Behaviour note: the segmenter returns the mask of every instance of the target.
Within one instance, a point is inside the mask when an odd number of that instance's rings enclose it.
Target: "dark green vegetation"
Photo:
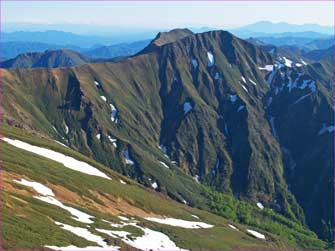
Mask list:
[[[2,75],[5,96],[3,102],[5,123],[11,126],[6,129],[9,135],[13,126],[36,133],[36,139],[30,138],[35,144],[41,144],[39,136],[56,139],[88,157],[149,187],[154,180],[158,185],[157,190],[173,199],[201,209],[208,210],[232,220],[271,232],[291,248],[322,249],[325,244],[306,228],[312,228],[323,240],[332,241],[331,229],[333,218],[332,166],[333,132],[317,135],[323,125],[333,125],[332,74],[333,61],[327,60],[306,66],[289,68],[284,66],[270,73],[257,69],[278,60],[275,56],[224,31],[209,32],[200,34],[181,34],[182,39],[178,39],[178,31],[171,34],[171,40],[165,38],[170,34],[163,34],[162,43],[155,41],[139,54],[116,63],[89,64],[71,68],[49,69],[23,69],[3,70]],[[315,91],[310,93],[309,88],[299,88],[304,80],[315,80]],[[117,107],[118,124],[111,120],[110,103]],[[127,148],[134,165],[126,164],[123,155]],[[297,87],[289,92],[288,87],[291,80],[297,80]],[[208,52],[214,55],[214,64],[209,64]],[[259,201],[267,208],[261,211],[255,205]],[[117,148],[114,147],[108,136],[117,139]],[[159,149],[159,145],[165,146],[168,157]],[[184,113],[185,102],[193,108]],[[214,241],[208,248],[220,248]],[[298,99],[307,94],[306,98],[295,104]],[[27,140],[21,131],[17,136]],[[166,163],[170,168],[164,167],[159,161]],[[236,101],[232,101],[232,95],[236,95]],[[232,245],[223,248],[239,248]],[[203,185],[197,184],[196,176]],[[139,207],[148,206],[147,201]],[[151,207],[152,211],[157,212],[157,208]],[[273,79],[269,85],[266,80]],[[105,96],[107,103],[100,97]]]

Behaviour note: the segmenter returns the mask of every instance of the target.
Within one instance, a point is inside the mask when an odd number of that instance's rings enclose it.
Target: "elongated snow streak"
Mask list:
[[[162,224],[169,225],[179,227],[192,229],[207,228],[211,228],[214,226],[203,222],[188,221],[179,219],[171,218],[157,218],[149,217],[144,219]]]
[[[34,196],[34,198],[59,207],[67,211],[73,216],[72,218],[77,221],[90,224],[94,222],[90,219],[94,217],[81,211],[71,207],[67,206],[66,206],[61,202],[55,198],[55,195],[52,190],[44,185],[37,182],[25,180],[26,179],[22,179],[20,180],[14,180],[14,182],[19,183],[19,184],[33,188],[36,192],[44,196]]]
[[[253,230],[251,230],[247,229],[247,232],[253,236],[257,238],[265,240],[265,235],[262,234]]]
[[[42,195],[47,196],[55,196],[52,190],[44,185],[40,183],[32,181],[28,181],[28,180],[22,178],[21,180],[14,180],[14,182],[18,183],[25,186],[33,188],[36,192]]]
[[[208,67],[212,67],[214,64],[214,57],[212,53],[211,52],[207,52],[208,62]]]
[[[111,179],[105,174],[94,167],[85,162],[76,160],[72,157],[67,156],[61,153],[41,147],[35,146],[16,139],[15,140],[7,138],[3,138],[2,140],[16,147],[36,154],[47,158],[62,164],[66,167],[73,170],[89,175],[97,176],[102,177],[107,179]]]
[[[265,67],[258,67],[259,70],[263,70],[271,72],[272,70],[273,72],[274,66],[272,65],[265,65]]]
[[[108,246],[103,237],[94,234],[87,230],[86,228],[76,227],[62,223],[56,222],[54,223],[59,226],[63,229],[68,231],[88,241],[94,242],[98,244],[100,246],[96,247],[92,247],[78,248],[74,246],[63,247],[49,246],[45,246],[48,248],[56,250],[107,250],[119,250],[120,247],[114,246]],[[71,249],[74,248],[76,249]]]

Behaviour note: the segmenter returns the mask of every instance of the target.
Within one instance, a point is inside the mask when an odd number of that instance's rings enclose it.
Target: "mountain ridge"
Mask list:
[[[195,188],[195,179],[217,190],[232,194],[239,198],[262,203],[267,207],[275,209],[293,221],[305,224],[303,211],[290,191],[285,177],[287,169],[282,158],[283,151],[275,134],[264,102],[269,98],[270,93],[275,100],[280,88],[283,96],[291,99],[298,98],[301,91],[297,87],[292,94],[286,91],[288,82],[280,79],[280,71],[288,77],[288,69],[292,68],[305,74],[308,80],[315,66],[297,67],[288,64],[287,60],[274,58],[271,54],[224,31],[213,31],[200,34],[194,34],[161,46],[154,50],[147,50],[116,63],[89,64],[72,68],[56,69],[44,74],[42,69],[22,69],[14,71],[6,70],[4,74],[5,87],[12,92],[5,100],[5,119],[19,124],[23,122],[28,126],[60,140],[64,137],[69,146],[126,175],[147,186],[151,185],[149,179],[155,179],[158,185],[158,190],[181,202],[194,206],[198,205],[200,198],[191,195],[189,191]],[[29,95],[33,96],[33,110],[36,115],[32,117],[23,100],[18,99],[15,87],[24,92],[24,87],[17,83],[9,89],[8,83],[20,74],[20,80],[31,86],[33,81],[25,77],[26,73],[37,75],[34,83],[40,82]],[[165,176],[155,166],[156,159],[166,162],[178,175],[168,182]],[[113,149],[108,143],[108,134],[120,140],[121,149]],[[327,91],[318,91],[324,83],[317,83],[317,92],[309,96],[323,98]],[[109,106],[106,101],[110,102],[117,111],[111,123]],[[134,164],[126,164],[122,158],[125,151]],[[273,70],[269,73],[258,68],[272,64]],[[46,109],[39,102],[50,98]],[[325,113],[329,114],[329,104],[324,103]],[[114,157],[110,158],[110,152],[116,153]],[[306,102],[312,102],[313,98],[308,98]],[[269,81],[271,75],[275,82]],[[56,128],[56,135],[52,127]]]

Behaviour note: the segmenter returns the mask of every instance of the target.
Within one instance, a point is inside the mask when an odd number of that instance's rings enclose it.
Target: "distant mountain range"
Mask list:
[[[276,34],[285,33],[302,33],[309,32],[331,35],[334,33],[334,27],[330,26],[323,26],[316,24],[306,24],[300,25],[285,23],[286,22],[275,23],[267,21],[256,22],[256,23],[244,26],[234,29],[227,29],[232,33],[240,37],[245,38],[252,36],[267,36],[271,34],[272,36],[276,36]]]

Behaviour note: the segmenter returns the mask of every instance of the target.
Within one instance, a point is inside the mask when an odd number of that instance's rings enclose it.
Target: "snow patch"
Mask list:
[[[158,186],[157,182],[153,182],[151,185],[152,188],[156,190],[158,187]]]
[[[112,137],[108,135],[108,137],[109,141],[113,144],[114,148],[117,148],[117,139],[113,138]]]
[[[100,96],[101,99],[106,102],[107,100],[108,99],[104,96]]]
[[[208,62],[208,67],[212,67],[214,64],[214,57],[212,53],[211,52],[207,52]]]
[[[257,238],[265,240],[265,235],[262,234],[253,230],[247,229],[247,232],[253,236]]]
[[[273,65],[265,65],[265,67],[258,67],[259,70],[264,70],[269,72],[273,71],[274,67]]]
[[[65,123],[65,133],[68,134],[69,132],[69,128]]]
[[[242,88],[248,93],[248,89],[243,85],[242,84]]]
[[[252,84],[256,86],[257,84],[257,83],[253,81],[253,80],[249,78],[249,80]]]
[[[101,138],[101,134],[100,133],[96,135],[96,137],[99,141]]]
[[[192,61],[192,64],[195,70],[198,66],[198,61],[195,59],[190,60]]]
[[[228,224],[229,227],[235,230],[239,231],[234,225]]]
[[[133,165],[134,165],[134,161],[130,159],[129,154],[129,152],[128,147],[123,153],[124,159],[126,163],[126,164]]]
[[[97,87],[101,87],[101,85],[98,81],[94,81],[94,82],[96,86]]]
[[[293,62],[285,57],[283,57],[284,63],[284,65],[288,67],[292,67],[292,64]]]
[[[195,215],[192,214],[191,216],[194,218],[199,219],[199,217]]]
[[[151,221],[163,224],[168,225],[179,227],[192,229],[207,228],[211,228],[214,226],[209,224],[201,222],[188,221],[179,219],[171,218],[158,218],[148,217],[144,219]]]
[[[154,250],[177,250],[181,251],[185,249],[178,248],[175,243],[166,235],[160,232],[136,225],[136,222],[130,225],[138,228],[144,232],[144,235],[135,238],[131,238],[131,233],[127,232],[128,231],[113,230],[95,229],[98,231],[106,234],[114,238],[120,239],[128,245],[138,249],[147,251]]]
[[[67,148],[70,148],[68,146],[59,141],[55,140],[54,139],[55,142]]]
[[[184,115],[188,113],[188,112],[192,110],[192,106],[190,102],[185,102],[183,106],[184,114]]]
[[[102,250],[118,250],[119,248],[120,247],[112,246],[108,246],[104,239],[100,236],[94,234],[87,230],[86,228],[76,227],[69,225],[63,223],[55,222],[55,224],[68,231],[80,237],[89,241],[97,243],[100,247],[105,248]],[[57,247],[53,246],[45,246],[52,249],[57,249]],[[91,250],[97,250],[93,246]],[[87,249],[85,250],[88,250],[88,246]]]
[[[169,169],[171,168],[165,163],[161,161],[158,162],[166,168]]]
[[[247,84],[246,80],[242,75],[241,77],[242,81],[246,84]]]
[[[51,189],[47,187],[40,183],[32,181],[29,181],[25,179],[20,179],[22,180],[15,180],[13,181],[22,185],[27,186],[32,188],[38,193],[45,196],[55,196],[55,195]]]
[[[112,179],[107,176],[107,175],[100,171],[96,168],[90,165],[85,162],[76,160],[72,157],[70,157],[58,152],[41,147],[34,146],[32,145],[19,140],[15,140],[7,138],[3,138],[2,140],[16,147],[36,154],[47,158],[62,164],[66,167],[73,170],[89,175],[97,176],[102,177],[108,179]]]
[[[258,208],[260,208],[262,211],[264,208],[264,207],[262,203],[261,202],[257,202],[256,204]]]
[[[237,101],[237,95],[230,95],[230,101],[233,103]]]
[[[42,201],[59,207],[67,211],[72,215],[72,219],[76,220],[77,221],[90,224],[94,222],[90,219],[94,217],[81,211],[71,207],[67,206],[66,206],[61,202],[55,198],[50,196],[34,196],[34,198],[35,198]]]
[[[113,104],[110,104],[111,112],[111,118],[112,122],[118,123],[116,122],[118,122],[117,115],[118,110],[116,108]]]
[[[120,181],[119,179],[120,183],[126,185],[124,184],[128,184],[121,179],[120,178]]]
[[[239,106],[239,108],[237,110],[237,112],[239,112],[246,107],[243,105]]]
[[[77,221],[90,224],[94,222],[90,219],[94,217],[81,211],[71,207],[67,206],[66,206],[61,202],[55,198],[55,195],[51,189],[40,183],[30,181],[23,179],[19,180],[15,180],[13,181],[22,185],[27,186],[32,188],[38,193],[43,196],[34,196],[34,198],[59,207],[67,211],[71,214],[73,219]]]

